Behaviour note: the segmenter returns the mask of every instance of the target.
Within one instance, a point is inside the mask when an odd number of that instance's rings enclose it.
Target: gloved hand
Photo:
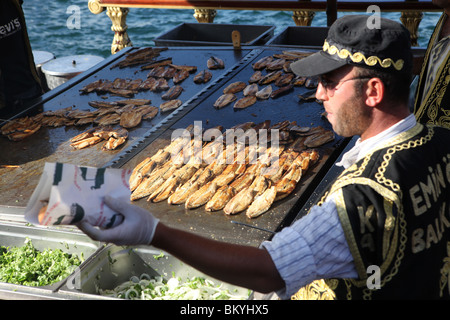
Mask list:
[[[98,241],[112,243],[119,245],[149,245],[153,238],[159,220],[146,210],[138,206],[132,204],[125,200],[116,199],[109,196],[105,196],[104,201],[107,206],[113,210],[122,214],[124,218],[123,222],[119,225],[110,229],[100,229],[85,222],[78,223],[78,227],[91,238]]]

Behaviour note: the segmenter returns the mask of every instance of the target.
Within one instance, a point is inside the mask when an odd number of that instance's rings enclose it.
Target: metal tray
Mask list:
[[[250,46],[263,45],[273,36],[275,27],[268,25],[242,25],[228,24],[206,23],[183,23],[154,39],[155,45],[160,46],[232,46],[232,38],[231,34],[235,30],[239,31],[241,36],[241,45],[246,46]]]
[[[115,288],[122,283],[129,280],[133,276],[139,276],[145,273],[151,276],[162,276],[166,281],[174,275],[182,279],[190,278],[195,276],[204,277],[213,281],[217,285],[222,284],[223,288],[227,288],[232,293],[246,298],[249,294],[248,289],[234,286],[214,279],[185,264],[176,258],[151,246],[147,247],[121,247],[113,245],[108,245],[94,254],[80,269],[78,274],[60,288],[58,293],[66,298],[75,299],[115,299],[100,295],[101,290],[110,290]]]
[[[325,39],[328,33],[329,28],[327,27],[294,26],[289,26],[291,27],[286,27],[283,31],[268,41],[267,44],[269,46],[275,46],[288,47],[286,46],[298,47],[314,49],[321,49],[323,45]]]
[[[24,245],[24,241],[28,238],[32,241],[34,247],[39,250],[52,249],[59,249],[65,252],[79,255],[83,254],[85,260],[80,267],[82,267],[89,257],[95,253],[101,247],[100,243],[92,240],[83,234],[55,229],[26,226],[22,226],[15,224],[10,224],[2,222],[0,225],[0,245],[8,247],[20,247]],[[65,283],[65,279],[50,285],[38,287],[27,286],[0,282],[0,299],[54,299],[56,291]]]

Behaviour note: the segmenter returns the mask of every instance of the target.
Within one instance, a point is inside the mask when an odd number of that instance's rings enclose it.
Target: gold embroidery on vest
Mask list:
[[[440,285],[440,295],[442,298],[444,288],[447,286],[449,294],[450,296],[450,242],[447,242],[447,254],[448,256],[443,259],[444,264],[443,265],[442,269],[440,270],[441,274]]]
[[[420,88],[424,86],[427,71],[427,67],[430,62],[430,56],[431,50],[428,49],[425,56],[421,72],[420,73],[420,81],[418,89],[415,95],[414,113],[418,121],[448,127],[450,127],[450,114],[448,110],[444,110],[449,106],[441,106],[441,102],[450,81],[449,77],[450,61],[448,57],[450,53],[447,53],[447,58],[443,64],[439,68],[437,72],[437,77],[428,92],[421,92]],[[435,43],[441,27],[445,19],[446,13],[442,14],[434,31],[430,39],[429,43]],[[438,117],[440,110],[443,114]]]
[[[330,46],[326,39],[323,46],[323,51],[327,52],[331,55],[336,55],[342,59],[350,58],[353,62],[358,63],[364,62],[367,66],[374,66],[378,63],[382,68],[388,68],[392,66],[399,71],[403,68],[404,62],[401,58],[395,62],[390,58],[382,59],[376,56],[372,56],[366,57],[363,53],[359,52],[352,53],[345,49],[340,50],[334,45]]]
[[[337,288],[339,280],[335,279],[322,279],[320,280],[316,280],[312,282],[304,287],[300,289],[290,298],[293,300],[335,300],[336,296],[334,290]]]
[[[386,198],[385,206],[387,217],[386,216],[385,226],[389,233],[394,232],[392,238],[388,236],[384,237],[385,242],[383,245],[384,257],[387,253],[386,259],[381,267],[381,273],[384,274],[389,266],[394,262],[389,274],[385,275],[381,281],[381,288],[396,275],[405,254],[407,240],[405,215],[401,201],[402,194],[399,185],[386,177],[384,175],[393,155],[397,152],[407,149],[416,148],[425,144],[433,137],[434,131],[432,126],[428,126],[429,131],[427,135],[418,139],[408,141],[413,136],[417,134],[423,129],[423,125],[417,124],[415,127],[400,135],[386,143],[382,148],[388,148],[381,164],[375,176],[376,181],[359,177],[364,171],[373,153],[368,154],[361,162],[358,168],[353,166],[351,171],[345,171],[331,187],[330,194],[341,190],[344,186],[355,183],[368,185]],[[349,222],[345,216],[339,214],[346,235],[350,239],[354,239],[349,229],[346,229],[346,221]],[[373,290],[367,288],[363,288],[363,299],[371,299]],[[398,213],[396,222],[392,212],[393,204],[397,205]],[[351,291],[349,287],[350,282],[346,282],[347,288],[347,298]],[[359,256],[359,253],[351,250],[353,255]],[[445,270],[450,269],[450,266],[445,265]],[[340,203],[345,207],[342,208],[346,213],[345,204]],[[392,239],[392,243],[388,243],[388,238]],[[350,249],[354,243],[349,243]],[[358,264],[356,258],[355,263]]]

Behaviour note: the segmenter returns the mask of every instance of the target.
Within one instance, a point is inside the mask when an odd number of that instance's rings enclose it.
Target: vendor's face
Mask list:
[[[316,94],[316,98],[322,100],[327,116],[328,120],[337,134],[344,137],[350,137],[356,135],[362,135],[370,121],[370,109],[365,105],[363,97],[355,91],[355,81],[360,81],[365,80],[357,76],[353,67],[344,67],[322,76]]]

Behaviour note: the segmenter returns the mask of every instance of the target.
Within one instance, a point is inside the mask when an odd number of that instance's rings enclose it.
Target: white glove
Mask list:
[[[109,196],[105,196],[104,201],[107,206],[113,210],[123,215],[124,219],[120,225],[109,229],[100,229],[91,225],[84,221],[77,225],[78,227],[91,238],[98,241],[112,243],[119,245],[149,245],[153,238],[159,220],[146,210],[138,206],[132,204],[125,200],[116,199]]]

